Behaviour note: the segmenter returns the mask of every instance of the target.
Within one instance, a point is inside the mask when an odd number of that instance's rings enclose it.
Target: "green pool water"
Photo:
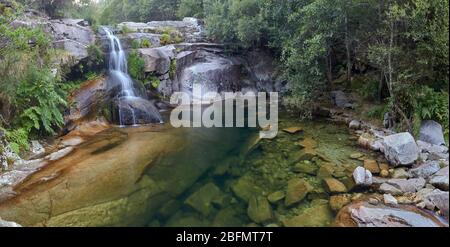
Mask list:
[[[346,126],[326,121],[300,121],[286,113],[280,115],[280,131],[276,138],[258,140],[258,129],[186,129],[184,137],[187,143],[184,149],[174,155],[163,158],[146,173],[157,182],[179,184],[180,191],[174,192],[177,196],[161,204],[160,208],[148,216],[147,226],[187,227],[192,226],[276,226],[290,225],[301,226],[327,226],[333,223],[335,213],[328,207],[330,194],[324,189],[323,178],[328,176],[326,167],[332,167],[332,176],[345,183],[349,182],[354,168],[362,164],[362,161],[350,159],[352,153],[365,151],[357,149],[356,142]],[[306,180],[312,187],[305,199],[287,207],[284,198],[270,203],[271,219],[256,223],[249,216],[249,201],[255,198],[267,198],[275,192],[279,194],[286,193],[288,182],[296,178]],[[314,149],[318,155],[299,161],[303,148],[300,144],[304,139],[316,142]],[[281,130],[289,127],[300,127],[304,130],[294,135]],[[306,171],[297,167],[306,166]],[[169,169],[176,164],[177,169]],[[366,157],[371,156],[367,152]]]

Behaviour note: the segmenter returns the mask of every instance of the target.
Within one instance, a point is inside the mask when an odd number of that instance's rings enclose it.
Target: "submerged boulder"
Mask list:
[[[250,219],[257,223],[265,223],[269,221],[273,218],[273,212],[268,200],[265,197],[261,196],[254,196],[250,198],[248,208],[248,215]]]
[[[212,207],[212,202],[217,198],[222,195],[222,193],[220,189],[213,183],[208,183],[195,192],[188,198],[187,199],[185,203],[203,215],[207,216],[211,213],[213,206]]]
[[[312,186],[306,181],[302,179],[296,178],[289,180],[285,199],[285,205],[289,207],[303,200],[312,189]]]
[[[434,121],[430,120],[423,122],[421,127],[420,130],[420,140],[431,144],[438,145],[445,145],[445,142],[442,127],[440,124]]]
[[[333,220],[333,213],[328,204],[328,201],[324,200],[316,200],[311,203],[312,205],[311,207],[304,210],[294,217],[282,220],[283,225],[286,227],[325,227],[331,224]]]
[[[414,163],[419,157],[419,153],[420,151],[413,137],[410,133],[406,132],[392,135],[385,137],[383,143],[384,147],[384,151],[386,159],[394,166],[405,165],[410,165]]]

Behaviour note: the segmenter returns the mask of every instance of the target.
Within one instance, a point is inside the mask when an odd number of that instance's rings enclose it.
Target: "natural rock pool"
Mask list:
[[[285,113],[280,116],[280,131],[275,139],[259,139],[258,130],[242,128],[190,128],[174,129],[170,125],[127,128],[110,128],[98,134],[79,146],[69,155],[48,165],[14,188],[17,196],[0,203],[0,213],[4,219],[12,219],[25,226],[241,226],[327,226],[333,223],[335,215],[329,205],[330,195],[336,192],[345,193],[353,187],[352,171],[372,154],[357,149],[355,140],[346,126],[326,121],[300,121]],[[358,158],[350,159],[356,153]]]

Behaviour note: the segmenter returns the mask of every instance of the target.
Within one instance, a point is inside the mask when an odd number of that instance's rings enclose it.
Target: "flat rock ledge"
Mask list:
[[[372,205],[367,202],[356,202],[358,203],[351,204],[343,208],[337,215],[335,225],[342,227],[448,227],[448,224],[445,223],[439,218],[433,214],[423,210],[418,209],[417,207],[405,205],[399,205],[394,207],[383,205]]]

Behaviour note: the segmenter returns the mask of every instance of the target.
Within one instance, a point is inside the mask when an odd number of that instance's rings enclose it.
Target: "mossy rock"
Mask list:
[[[307,195],[313,188],[312,187],[306,180],[297,178],[292,178],[288,183],[286,194],[285,203],[286,206],[289,207],[303,200]]]
[[[264,223],[268,222],[273,219],[273,212],[268,200],[265,197],[261,196],[252,196],[249,201],[248,210],[248,215],[251,220],[257,223]]]
[[[244,176],[242,177],[236,181],[236,183],[231,186],[231,188],[233,192],[238,198],[247,203],[249,203],[248,202],[252,196],[256,196],[264,194],[263,193],[263,189],[256,185],[249,176]]]
[[[185,204],[186,204],[200,213],[205,216],[209,216],[212,211],[213,207],[212,203],[215,199],[220,197],[221,196],[223,192],[213,183],[208,183],[195,192],[190,196],[186,199]]]

